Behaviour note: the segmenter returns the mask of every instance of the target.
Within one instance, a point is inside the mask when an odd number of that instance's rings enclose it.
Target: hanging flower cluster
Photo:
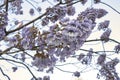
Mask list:
[[[74,13],[74,7],[70,6],[72,8],[68,8],[67,7],[68,11],[64,8],[66,7],[57,6],[57,7],[47,9],[47,13],[45,18],[43,20],[43,25],[45,25],[49,23],[49,20],[53,22],[59,20],[59,22],[51,26],[50,26],[48,31],[40,31],[35,27],[27,27],[23,28],[19,34],[12,38],[15,38],[13,39],[9,39],[10,43],[12,42],[16,47],[22,50],[35,50],[36,52],[36,53],[33,60],[32,65],[37,67],[40,71],[44,70],[45,68],[52,67],[56,64],[56,60],[57,61],[65,62],[67,58],[74,54],[76,50],[79,50],[89,36],[96,25],[96,21],[95,23],[96,18],[104,17],[103,16],[108,12],[104,11],[106,10],[100,9],[89,8],[82,12],[78,15],[77,19],[73,19],[71,20],[68,18],[63,18],[66,14],[67,13],[69,15],[73,15]],[[85,58],[83,54],[82,56],[80,55],[78,59],[78,60],[82,60],[80,59],[83,58],[82,62],[85,64],[90,64],[92,59],[92,50],[91,48],[89,52]],[[24,59],[25,61],[25,56]]]
[[[7,14],[4,10],[0,10],[0,41],[3,40],[6,34],[6,30],[5,26],[9,23],[6,22],[8,21]]]
[[[51,9],[50,9],[48,10],[47,18],[49,15],[49,19],[59,15],[60,20],[59,23],[61,24],[57,24],[50,26],[50,27],[49,31],[44,31],[41,33],[39,33],[37,40],[36,38],[37,43],[37,47],[39,54],[41,54],[45,56],[48,55],[48,57],[40,58],[42,57],[35,56],[35,58],[32,64],[40,69],[43,68],[41,69],[46,68],[42,66],[56,65],[55,64],[57,60],[59,60],[64,62],[70,55],[75,54],[75,51],[80,49],[80,47],[85,43],[83,42],[87,39],[94,28],[96,24],[95,21],[96,18],[100,18],[100,16],[102,17],[108,13],[104,10],[100,9],[89,8],[87,9],[78,15],[77,19],[71,20],[68,18],[66,18],[60,19],[64,16],[60,14],[62,13],[56,14],[58,12],[54,12],[54,9],[53,9],[51,14]],[[85,59],[86,60],[86,64],[89,64],[91,62],[92,56],[92,51],[91,49],[86,58]],[[59,7],[60,9],[58,10],[62,11],[63,14],[64,12],[64,10],[60,10],[64,8],[63,7]],[[56,20],[54,19],[55,21],[58,20],[58,17]],[[50,18],[50,15],[52,15],[52,17]],[[44,65],[40,63],[42,63],[43,61]],[[77,59],[80,59],[81,55],[80,57]],[[103,12],[100,11],[102,10]],[[84,64],[84,59],[83,61]],[[50,13],[49,11],[50,10]],[[102,13],[99,13],[100,12]],[[51,58],[52,57],[54,58]],[[49,64],[50,63],[52,64]]]

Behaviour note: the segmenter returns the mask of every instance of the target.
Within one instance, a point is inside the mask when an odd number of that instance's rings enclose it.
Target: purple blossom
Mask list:
[[[3,11],[5,10],[0,10],[0,26],[2,27],[6,27],[4,26],[8,24],[7,20],[8,22],[8,16],[7,12]]]
[[[100,37],[102,41],[106,42],[109,41],[109,37],[111,32],[111,29],[108,28],[101,36],[102,37]]]
[[[109,20],[105,20],[104,22],[99,23],[98,28],[98,30],[102,30],[100,29],[106,30],[104,29],[108,28],[110,20],[109,22]]]
[[[97,64],[102,65],[103,65],[106,59],[106,54],[100,54],[97,60]]]
[[[95,4],[100,2],[102,0],[94,0],[94,2]]]
[[[88,0],[81,0],[81,3],[84,5],[87,1]]]
[[[57,7],[49,8],[47,8],[46,12],[47,10],[47,16],[45,16],[49,18],[51,22],[55,22],[59,19],[63,19],[61,18],[65,17],[66,13],[66,7],[58,6]]]
[[[117,45],[116,45],[114,49],[116,53],[119,53],[120,51],[120,44],[119,44]]]
[[[45,76],[44,75],[43,80],[50,80],[50,77],[49,76]]]
[[[81,53],[78,57],[77,59],[80,61],[81,60],[85,57],[85,54]]]
[[[12,66],[13,72],[17,72],[15,71],[19,68],[17,67],[13,67]]]
[[[12,13],[19,14],[23,14],[23,11],[20,9],[22,9],[22,5],[21,5],[23,2],[23,0],[14,0],[16,1],[12,1],[11,4],[12,8],[11,6],[12,10],[11,8],[12,12]]]
[[[35,13],[33,8],[32,7],[29,11],[30,15],[34,15],[34,13]]]
[[[21,53],[21,60],[24,62],[26,58],[26,57],[25,53]]]
[[[100,18],[104,16],[108,13],[106,10],[102,9],[97,9],[97,18]]]
[[[0,28],[0,41],[3,40],[6,35],[5,30],[6,29]]]
[[[46,17],[42,19],[41,25],[44,26],[48,25],[49,23],[49,19]]]
[[[67,13],[69,16],[73,16],[75,13],[75,7],[71,6],[67,7]]]
[[[80,72],[76,71],[75,73],[74,71],[74,76],[76,77],[80,77]]]

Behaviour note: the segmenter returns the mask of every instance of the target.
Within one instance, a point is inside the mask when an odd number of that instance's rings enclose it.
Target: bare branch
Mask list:
[[[1,56],[0,60],[4,60],[9,61],[20,64],[24,65],[28,70],[35,80],[37,80],[37,79],[33,73],[32,72],[27,65],[22,62],[17,61],[9,59],[2,57]]]
[[[9,79],[7,80],[11,80],[9,76],[6,74],[4,72],[0,66],[0,70],[3,75]]]

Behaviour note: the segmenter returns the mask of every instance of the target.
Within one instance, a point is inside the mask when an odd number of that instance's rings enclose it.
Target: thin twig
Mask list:
[[[120,14],[120,12],[118,11],[114,8],[108,4],[103,2],[100,2],[100,3],[105,5],[109,7],[119,14]]]
[[[35,80],[37,80],[37,78],[35,76],[32,72],[27,65],[21,62],[9,59],[2,57],[1,56],[0,60],[4,60],[13,62],[21,64],[25,66],[31,74]]]
[[[70,73],[74,73],[74,72],[63,70],[55,66],[55,68],[63,72]]]
[[[0,70],[2,74],[8,78],[8,80],[11,80],[9,76],[6,74],[4,72],[0,66]]]

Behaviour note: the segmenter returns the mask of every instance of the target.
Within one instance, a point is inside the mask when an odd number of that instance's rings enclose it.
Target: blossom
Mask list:
[[[73,16],[75,13],[75,7],[71,6],[67,7],[67,13],[69,16]]]
[[[79,60],[79,61],[85,57],[85,54],[81,53],[77,59]]]
[[[74,71],[74,76],[76,77],[80,77],[80,72],[76,71],[75,73]]]
[[[99,23],[98,28],[98,30],[102,30],[100,29],[106,30],[104,29],[108,28],[110,20],[109,22],[109,20],[105,20],[104,22]]]
[[[100,54],[97,60],[97,64],[101,65],[104,64],[104,63],[106,59],[106,54]]]
[[[109,37],[111,32],[111,29],[108,28],[101,36],[101,38],[100,36],[101,40],[106,42],[109,41]]]
[[[43,80],[50,80],[50,77],[49,76],[45,76],[44,75]]]
[[[5,30],[6,29],[0,28],[0,41],[3,40],[6,35]]]
[[[30,15],[34,15],[34,9],[32,7],[29,11]]]
[[[47,26],[45,25],[49,24],[49,20],[46,16],[44,19],[43,17],[41,24],[43,26]]]
[[[66,7],[58,6],[57,7],[49,8],[46,9],[47,15],[45,16],[49,18],[51,22],[55,22],[59,19],[63,19],[61,18],[65,17],[66,13]]]
[[[22,5],[21,5],[23,2],[23,0],[14,0],[16,1],[12,1],[10,5],[12,6],[11,9],[12,7],[11,11],[12,9],[12,13],[19,14],[23,14],[23,11],[20,9],[22,9]]]
[[[120,44],[119,44],[117,45],[116,45],[114,49],[116,53],[119,53],[120,49]]]
[[[94,0],[94,3],[98,3],[102,0]]]
[[[106,10],[102,9],[97,9],[97,18],[100,18],[104,16],[108,13]]]

